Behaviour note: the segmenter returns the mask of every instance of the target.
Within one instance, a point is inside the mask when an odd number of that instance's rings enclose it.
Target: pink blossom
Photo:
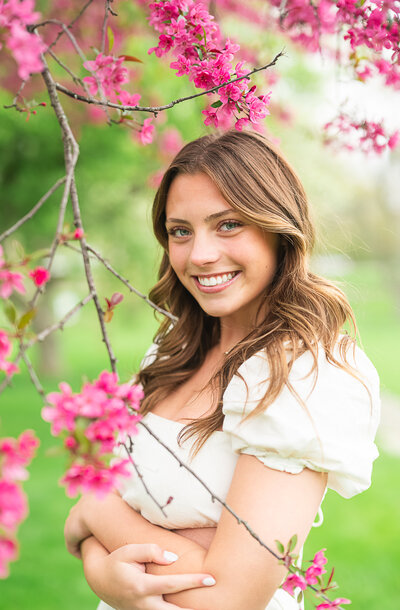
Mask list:
[[[27,430],[20,435],[18,439],[10,438],[12,437],[0,439],[0,453],[1,475],[3,479],[12,480],[27,480],[28,474],[26,467],[32,459],[40,442],[31,430]]]
[[[3,370],[7,376],[11,376],[15,373],[19,371],[18,367],[14,363],[6,361],[6,358],[10,355],[12,347],[6,332],[0,329],[0,370]]]
[[[66,486],[66,492],[69,497],[73,497],[80,493],[86,493],[90,492],[95,493],[98,498],[102,498],[114,488],[118,485],[119,478],[129,476],[129,472],[128,468],[129,460],[124,460],[106,468],[102,463],[88,464],[74,464],[61,479],[61,483]]]
[[[250,123],[249,119],[248,119],[244,117],[237,120],[235,124],[235,129],[239,131],[242,131],[244,127],[245,127]]]
[[[202,112],[206,117],[205,121],[204,122],[205,125],[213,125],[218,128],[218,119],[217,114],[215,109],[211,108],[210,108],[202,111]]]
[[[141,94],[131,94],[126,91],[123,90],[119,92],[119,99],[124,106],[135,106],[139,105],[139,102],[141,98]]]
[[[18,74],[21,79],[27,79],[31,73],[41,72],[43,69],[43,64],[40,55],[46,50],[47,46],[40,37],[28,32],[22,25],[13,21],[11,24],[7,41],[7,46],[11,51],[18,65]]]
[[[315,610],[334,610],[338,608],[341,604],[349,604],[352,602],[348,599],[344,598],[336,598],[336,599],[330,602],[326,602],[318,605]]]
[[[93,61],[86,61],[83,65],[87,70],[92,72],[95,76],[84,77],[83,81],[88,83],[90,94],[97,95],[99,84],[102,88],[106,96],[110,96],[114,93],[121,93],[120,85],[128,81],[128,70],[121,65],[124,60],[124,56],[117,58],[111,56],[107,56],[99,53]]]
[[[6,269],[0,270],[0,297],[4,299],[8,299],[14,290],[15,290],[23,295],[26,291],[25,287],[22,282],[23,276],[19,273],[15,273]]]
[[[162,135],[160,144],[160,148],[163,153],[169,156],[174,156],[182,148],[183,144],[182,136],[179,131],[175,128],[172,127],[165,130]]]
[[[292,596],[294,596],[294,588],[299,588],[304,591],[307,587],[307,583],[303,576],[297,573],[293,574],[291,573],[286,579],[284,583],[282,584],[282,588]]]
[[[74,495],[80,491],[94,491],[100,495],[110,490],[115,483],[116,477],[127,473],[124,462],[114,460],[113,467],[108,466],[119,434],[135,434],[140,417],[137,413],[143,394],[142,387],[135,385],[118,383],[118,375],[104,370],[94,383],[85,383],[80,393],[74,394],[68,384],[63,383],[59,385],[61,392],[50,393],[47,397],[48,405],[42,411],[42,418],[52,423],[52,434],[64,436],[64,447],[71,453],[72,465],[62,480],[69,495]]]
[[[41,286],[48,282],[50,278],[50,274],[48,270],[46,268],[38,266],[34,270],[30,271],[28,275],[32,278],[36,286]]]
[[[16,560],[18,552],[18,548],[15,540],[6,535],[0,533],[0,578],[6,578],[8,575],[8,563]]]
[[[152,118],[148,118],[144,120],[142,128],[138,134],[140,142],[144,145],[152,143],[153,139],[154,126],[151,123],[153,119]]]
[[[400,141],[400,133],[399,131],[395,131],[390,137],[388,141],[388,147],[392,150],[397,147]]]
[[[24,493],[16,483],[4,479],[0,479],[0,529],[1,527],[14,532],[17,526],[27,515],[27,503]]]
[[[187,58],[180,54],[179,56],[178,54],[177,60],[173,62],[171,62],[170,67],[172,69],[177,70],[176,75],[177,76],[179,77],[190,73],[190,69],[192,65],[193,62]]]
[[[84,232],[82,228],[77,228],[74,233],[73,238],[77,240],[78,240],[82,238],[84,234]]]

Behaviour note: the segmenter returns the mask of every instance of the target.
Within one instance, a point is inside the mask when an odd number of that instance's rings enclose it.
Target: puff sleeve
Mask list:
[[[268,467],[295,474],[307,468],[317,471],[328,472],[328,486],[347,499],[370,487],[373,462],[379,454],[374,440],[380,417],[379,380],[376,370],[362,350],[357,347],[354,355],[348,354],[347,359],[367,386],[369,393],[361,382],[346,371],[328,362],[322,347],[318,351],[318,375],[309,374],[313,363],[311,352],[305,352],[294,363],[289,376],[289,382],[304,404],[300,403],[287,386],[283,388],[276,400],[263,412],[243,421],[244,417],[256,407],[267,391],[269,370],[265,353],[259,352],[242,364],[238,371],[242,377],[235,375],[226,389],[223,397],[224,431],[229,434],[234,452],[254,455]]]

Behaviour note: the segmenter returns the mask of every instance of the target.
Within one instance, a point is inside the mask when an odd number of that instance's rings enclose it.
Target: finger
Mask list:
[[[146,584],[146,589],[151,592],[152,595],[174,593],[193,588],[206,587],[212,586],[217,583],[212,576],[208,574],[182,574],[162,576],[146,574],[144,577]]]
[[[120,560],[133,561],[140,563],[155,563],[164,565],[168,565],[177,560],[179,556],[174,553],[163,549],[155,544],[128,544],[120,548],[118,553]]]

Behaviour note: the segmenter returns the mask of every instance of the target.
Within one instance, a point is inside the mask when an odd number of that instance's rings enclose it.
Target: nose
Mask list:
[[[219,260],[220,256],[220,250],[217,241],[214,236],[206,231],[202,231],[197,233],[192,241],[192,246],[190,254],[190,261],[193,266],[204,267]]]

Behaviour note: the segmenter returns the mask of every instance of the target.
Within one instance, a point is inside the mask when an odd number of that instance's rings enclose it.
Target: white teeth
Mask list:
[[[201,285],[206,286],[214,286],[219,285],[225,283],[229,281],[235,276],[235,272],[231,272],[226,274],[213,276],[205,277],[198,276],[198,280]]]

